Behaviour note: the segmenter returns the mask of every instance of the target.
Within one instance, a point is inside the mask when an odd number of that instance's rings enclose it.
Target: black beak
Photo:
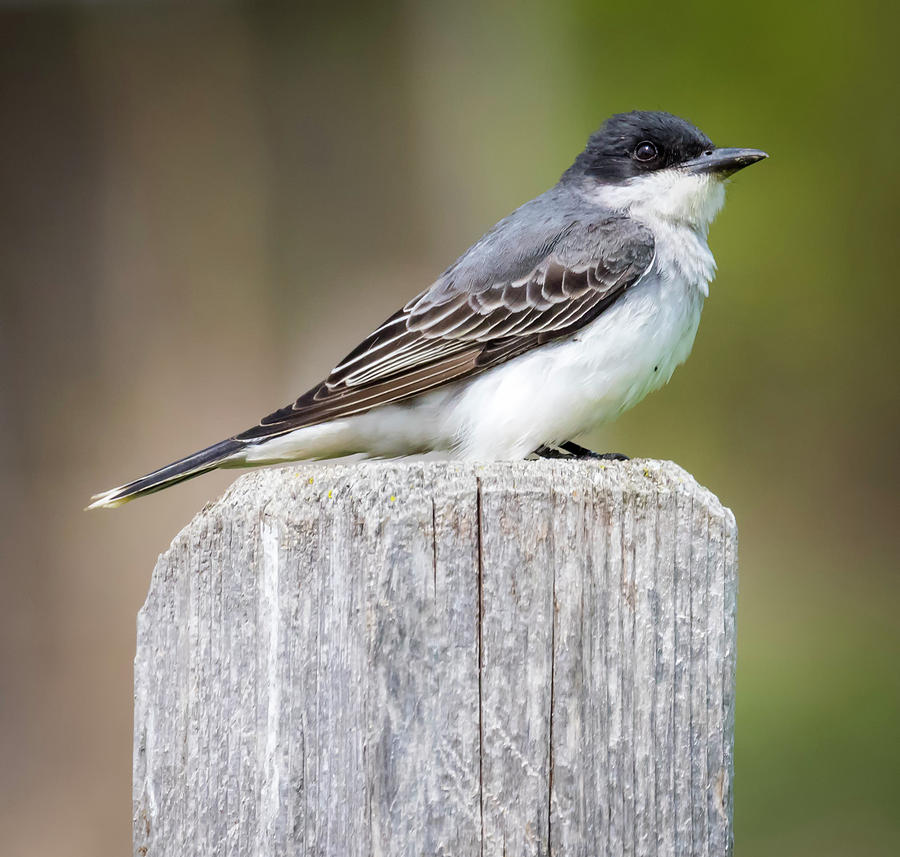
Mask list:
[[[710,173],[722,178],[727,177],[744,168],[768,157],[767,153],[760,150],[743,148],[715,148],[701,155],[682,164],[682,168],[696,174]]]

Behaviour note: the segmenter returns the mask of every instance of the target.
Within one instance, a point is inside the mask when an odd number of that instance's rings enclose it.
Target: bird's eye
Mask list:
[[[656,158],[658,154],[657,148],[652,142],[644,141],[637,145],[634,151],[634,156],[636,160],[643,162],[649,162]]]

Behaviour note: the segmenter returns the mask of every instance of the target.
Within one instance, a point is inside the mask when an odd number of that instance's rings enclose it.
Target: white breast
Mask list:
[[[572,439],[594,427],[614,419],[668,381],[677,366],[688,357],[698,326],[705,292],[697,282],[663,276],[655,267],[639,284],[583,331],[561,342],[536,349],[461,386],[454,397],[442,403],[443,431],[450,435],[463,456],[473,458],[522,457],[542,443]]]
[[[694,341],[703,304],[716,266],[706,241],[706,229],[723,201],[721,183],[704,177],[663,175],[651,194],[645,186],[617,201],[652,230],[655,240],[655,259],[647,274],[593,323],[566,340],[539,348],[460,386],[452,398],[442,399],[440,423],[460,452],[470,458],[521,457],[542,443],[567,440],[614,419],[668,381],[677,366],[686,360]],[[605,207],[614,201],[604,197]]]

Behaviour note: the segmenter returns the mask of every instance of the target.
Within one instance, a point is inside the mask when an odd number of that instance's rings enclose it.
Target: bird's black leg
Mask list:
[[[541,458],[552,459],[562,459],[571,457],[568,454],[558,449],[546,445],[542,445],[536,449],[533,454]]]
[[[553,446],[544,444],[537,448],[533,454],[539,457],[549,459],[584,459],[603,460],[626,461],[629,457],[620,453],[596,453],[571,441],[567,441]]]
[[[625,461],[630,460],[629,457],[621,453],[597,453],[575,443],[570,441],[566,441],[558,445],[560,448],[575,458],[604,460]]]

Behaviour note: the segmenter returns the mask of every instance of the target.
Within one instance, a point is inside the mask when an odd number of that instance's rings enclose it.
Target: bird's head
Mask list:
[[[724,201],[724,181],[739,170],[767,157],[766,153],[755,149],[717,147],[702,131],[686,120],[665,112],[634,111],[612,116],[589,139],[586,147],[563,177],[563,181],[574,182],[587,197],[607,207],[627,211],[633,216],[643,219],[660,219],[684,223],[704,231],[720,209]]]

